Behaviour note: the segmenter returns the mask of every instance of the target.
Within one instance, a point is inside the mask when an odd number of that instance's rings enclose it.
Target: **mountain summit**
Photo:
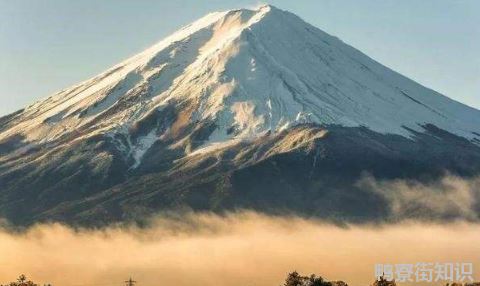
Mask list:
[[[351,210],[342,211],[338,209],[362,172],[382,178],[413,178],[439,175],[445,171],[465,176],[474,176],[480,169],[480,125],[480,112],[426,88],[376,62],[338,39],[310,25],[291,13],[267,5],[254,10],[244,9],[212,13],[183,28],[145,51],[84,82],[55,94],[24,109],[0,119],[0,201],[4,215],[21,223],[47,219],[84,222],[107,221],[141,217],[159,210],[184,207],[202,210],[218,210],[232,208],[253,208],[261,210],[300,210],[310,215],[370,218],[373,214],[388,218],[390,210],[365,203],[382,202],[383,198],[363,190],[348,194],[350,201],[363,201]],[[340,204],[329,211],[321,208],[333,200]],[[23,207],[21,216],[14,211]]]

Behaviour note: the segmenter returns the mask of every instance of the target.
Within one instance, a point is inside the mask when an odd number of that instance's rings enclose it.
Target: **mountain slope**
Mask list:
[[[352,187],[363,171],[390,179],[407,177],[415,179],[440,176],[446,171],[465,176],[475,176],[480,169],[480,112],[428,89],[390,70],[337,39],[306,23],[295,15],[267,5],[254,10],[246,9],[212,13],[188,26],[145,51],[123,62],[100,75],[0,119],[0,202],[4,215],[20,222],[50,219],[77,221],[115,220],[172,207],[191,207],[195,209],[256,208],[261,210],[290,209],[328,217],[322,198],[326,192],[337,198],[339,205],[330,211],[341,216],[370,218],[368,208],[346,212],[338,209],[345,201],[334,182],[344,181],[341,190],[355,189],[357,193],[347,200],[370,206],[379,198],[360,203],[365,192]],[[291,209],[286,203],[306,188],[313,189],[300,194],[302,198]],[[270,165],[284,157],[286,166],[272,171]],[[246,182],[264,173],[267,184]],[[339,146],[329,143],[341,133],[343,139]],[[299,157],[303,158],[295,168],[286,168]],[[289,178],[286,185],[278,185],[279,178]],[[250,190],[257,190],[253,197],[248,195]]]

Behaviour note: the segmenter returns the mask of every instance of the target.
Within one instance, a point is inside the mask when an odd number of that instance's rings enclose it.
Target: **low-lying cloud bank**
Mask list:
[[[379,181],[369,176],[364,176],[356,185],[363,190],[368,190],[382,198],[388,205],[391,220],[398,221],[406,219],[444,221],[451,221],[456,220],[474,222],[480,222],[480,178],[465,179],[453,176],[446,176],[439,180],[428,183],[420,183],[414,180],[393,180]]]
[[[144,286],[163,285],[238,286],[242,285],[279,286],[288,271],[297,270],[303,273],[318,273],[331,280],[344,280],[353,285],[367,285],[374,279],[373,267],[375,263],[472,262],[480,269],[480,225],[464,222],[444,224],[433,224],[406,222],[400,224],[379,226],[370,225],[339,227],[296,217],[274,217],[252,212],[241,212],[222,216],[210,214],[191,214],[175,218],[158,217],[149,228],[141,229],[134,227],[114,227],[98,230],[76,230],[60,225],[39,225],[22,232],[0,231],[0,284],[14,279],[18,274],[23,273],[38,282],[64,286],[83,285],[122,285],[122,281],[131,276]],[[475,277],[480,278],[478,270]]]
[[[203,286],[236,285],[278,286],[289,271],[296,270],[303,273],[317,273],[330,280],[345,280],[351,285],[369,285],[374,279],[374,263],[458,262],[473,262],[476,270],[475,276],[480,280],[480,178],[467,180],[448,176],[436,182],[424,184],[412,181],[379,181],[367,176],[358,182],[358,187],[369,190],[384,199],[391,214],[391,223],[380,225],[370,224],[337,226],[313,219],[308,219],[292,216],[271,216],[249,211],[230,213],[222,216],[209,213],[194,213],[179,215],[164,215],[156,217],[146,229],[133,226],[113,226],[101,229],[75,229],[59,224],[49,224],[37,225],[23,231],[13,231],[7,227],[0,228],[0,284],[13,280],[17,275],[24,273],[37,282],[64,286],[85,285],[122,285],[122,281],[132,276],[142,285],[198,285]]]

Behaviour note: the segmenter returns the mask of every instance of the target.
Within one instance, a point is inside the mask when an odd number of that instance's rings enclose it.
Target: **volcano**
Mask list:
[[[59,221],[75,224],[96,225],[120,221],[141,220],[161,211],[183,211],[187,210],[220,212],[239,209],[250,209],[271,213],[293,213],[325,219],[359,222],[433,216],[428,211],[412,212],[404,217],[395,217],[386,195],[359,183],[365,175],[380,180],[409,180],[431,182],[450,174],[466,178],[480,175],[480,111],[462,104],[423,86],[391,70],[338,39],[305,22],[294,14],[266,5],[253,10],[245,9],[211,13],[164,39],[150,48],[95,77],[51,96],[12,114],[0,118],[0,214],[15,224],[28,224],[41,221]],[[476,210],[480,216],[480,203]]]

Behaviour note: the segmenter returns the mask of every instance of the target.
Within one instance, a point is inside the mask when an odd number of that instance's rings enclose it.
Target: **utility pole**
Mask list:
[[[131,276],[129,279],[129,280],[124,281],[126,286],[134,286],[137,281],[132,280]]]

